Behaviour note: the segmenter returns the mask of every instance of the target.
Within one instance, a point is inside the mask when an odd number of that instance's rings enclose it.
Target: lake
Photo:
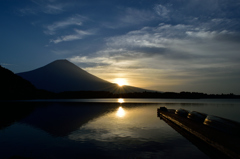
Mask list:
[[[0,157],[5,159],[17,157],[40,159],[45,158],[49,159],[74,158],[162,158],[171,159],[176,157],[189,159],[196,158],[202,159],[209,158],[208,154],[180,134],[164,121],[157,117],[157,108],[164,106],[171,109],[175,109],[182,108],[188,110],[193,110],[208,114],[222,117],[240,122],[240,100],[236,99],[138,99],[72,99],[70,100],[43,100],[4,102],[0,102]]]

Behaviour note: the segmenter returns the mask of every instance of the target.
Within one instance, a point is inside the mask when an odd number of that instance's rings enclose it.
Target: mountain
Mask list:
[[[15,74],[9,70],[0,66],[0,76],[1,74],[0,83],[0,99],[22,99],[31,98],[36,94],[37,90],[30,82]]]
[[[20,73],[16,74],[27,80],[31,82],[36,88],[58,93],[60,92],[71,91],[108,91],[114,93],[140,92],[146,91],[143,89],[130,86],[126,86],[120,87],[116,84],[111,83],[95,76],[83,70],[79,67],[75,65],[67,60],[57,60],[47,65],[37,69],[27,72]]]

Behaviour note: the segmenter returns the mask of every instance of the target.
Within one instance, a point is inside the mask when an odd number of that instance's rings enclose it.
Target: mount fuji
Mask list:
[[[85,71],[79,67],[72,63],[67,60],[56,60],[47,65],[31,71],[16,74],[27,80],[31,82],[37,89],[41,89],[57,93],[61,92],[72,91],[108,91],[114,93],[119,93],[140,92],[147,91],[147,90],[135,87],[129,86],[124,85],[126,86],[119,87],[117,84],[111,83],[107,81],[93,75]]]

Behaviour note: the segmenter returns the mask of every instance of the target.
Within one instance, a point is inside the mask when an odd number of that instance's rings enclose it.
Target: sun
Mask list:
[[[123,87],[121,86],[128,85],[128,83],[126,79],[124,78],[116,78],[115,80],[114,78],[114,83],[118,84],[118,86]]]
[[[122,81],[120,81],[117,83],[120,87],[124,85],[124,82]]]

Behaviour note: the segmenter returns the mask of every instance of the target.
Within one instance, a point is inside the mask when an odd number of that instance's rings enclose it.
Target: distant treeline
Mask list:
[[[208,94],[196,92],[182,92],[178,93],[174,92],[146,92],[148,91],[142,92],[125,93],[119,94],[115,94],[110,92],[104,91],[78,91],[76,92],[64,92],[56,94],[55,95],[56,98],[63,99],[69,99],[88,98],[163,98],[182,99],[199,99],[203,98],[206,99],[215,98],[219,98],[240,99],[240,95],[235,95],[231,93],[229,94]]]
[[[122,94],[122,97],[125,98],[170,98],[185,99],[192,99],[209,98],[240,98],[240,95],[235,95],[231,93],[229,94],[210,94],[195,92],[182,92],[178,93],[174,92],[143,92],[141,93],[132,93]]]

